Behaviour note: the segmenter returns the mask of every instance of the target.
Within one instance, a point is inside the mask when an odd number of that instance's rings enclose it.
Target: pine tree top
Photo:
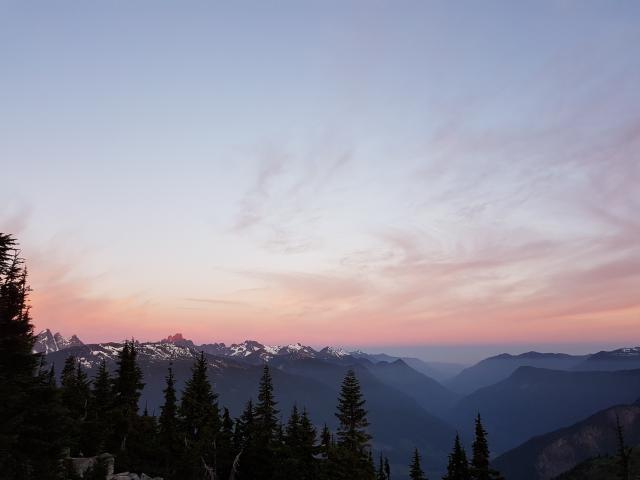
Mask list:
[[[256,422],[259,426],[258,432],[264,441],[268,442],[275,437],[276,431],[279,423],[277,416],[279,412],[276,408],[277,402],[274,396],[274,391],[272,379],[269,367],[266,363],[263,368],[263,372],[261,378],[259,388],[258,401],[255,407],[255,412]]]
[[[338,444],[354,452],[363,452],[368,445],[371,436],[367,433],[366,429],[369,425],[367,417],[367,412],[364,407],[365,401],[361,392],[360,385],[354,371],[350,369],[345,376],[341,386],[336,415],[339,421],[339,426],[337,432],[338,440]]]
[[[469,464],[467,460],[466,453],[462,445],[458,434],[456,434],[453,450],[449,456],[449,460],[447,470],[447,474],[444,478],[444,480],[470,480]]]
[[[427,480],[425,475],[421,467],[421,459],[417,448],[415,447],[410,468],[410,480]]]

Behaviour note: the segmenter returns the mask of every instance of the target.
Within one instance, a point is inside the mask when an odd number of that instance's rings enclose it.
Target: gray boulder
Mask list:
[[[94,467],[99,460],[105,463],[107,468],[107,478],[113,474],[114,470],[115,459],[114,456],[108,453],[104,453],[99,455],[91,457],[68,457],[64,460],[78,476],[83,477],[89,469]]]

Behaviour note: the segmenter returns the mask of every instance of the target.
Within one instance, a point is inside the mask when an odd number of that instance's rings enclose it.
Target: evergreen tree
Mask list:
[[[49,371],[45,370],[40,355],[32,353],[35,340],[28,299],[30,288],[27,282],[27,270],[14,237],[0,232],[0,452],[0,471],[4,480],[44,480],[56,478],[60,470],[60,461],[64,436],[61,430],[63,414],[58,393]]]
[[[339,425],[337,433],[338,439],[338,446],[343,448],[352,453],[362,454],[369,445],[369,441],[372,437],[367,433],[366,428],[369,424],[367,417],[367,412],[364,407],[365,401],[362,396],[359,383],[353,370],[349,370],[342,383],[338,406],[336,416],[339,421]]]
[[[221,428],[216,445],[217,457],[216,462],[219,478],[224,479],[228,479],[230,475],[235,456],[234,441],[234,423],[229,414],[229,410],[225,407],[223,411]]]
[[[255,436],[255,410],[252,399],[249,399],[241,416],[236,422],[234,437],[234,441],[237,450],[243,449],[247,445],[253,443],[251,438]]]
[[[268,365],[265,364],[263,370],[259,385],[258,398],[255,408],[255,422],[256,428],[255,433],[259,448],[253,452],[254,458],[253,480],[264,480],[271,479],[274,473],[278,447],[276,442],[278,426],[278,410],[276,409],[277,403],[274,396],[272,379]]]
[[[259,458],[258,451],[265,446],[260,444],[257,435],[257,426],[255,414],[255,410],[251,398],[247,403],[241,416],[236,422],[234,441],[238,457],[237,471],[235,473],[235,478],[242,480],[252,480],[256,478],[257,472],[260,468],[258,464]]]
[[[372,480],[375,479],[375,464],[372,451],[369,448],[368,453],[368,471],[370,472]]]
[[[353,370],[349,370],[342,383],[339,396],[336,416],[339,421],[337,433],[338,438],[337,447],[337,458],[339,474],[344,478],[368,480],[375,477],[375,469],[369,457],[369,442],[371,438],[366,429],[369,424],[365,407],[365,402],[360,389],[360,385]]]
[[[277,403],[274,396],[273,389],[272,379],[268,365],[265,364],[259,386],[258,401],[255,408],[255,415],[258,432],[261,441],[268,445],[274,437],[278,424],[278,418],[277,420],[278,411],[276,408]]]
[[[300,415],[297,407],[295,403],[286,425],[283,429],[283,440],[279,452],[279,467],[274,473],[275,480],[286,480],[290,478],[300,478],[301,462],[300,454],[301,432]]]
[[[332,447],[333,442],[331,433],[327,425],[325,423],[320,435],[320,453],[324,459],[328,459],[330,451]]]
[[[215,469],[215,441],[220,428],[219,410],[217,400],[217,395],[213,391],[207,376],[207,365],[205,356],[202,352],[193,365],[191,378],[187,381],[182,396],[180,407],[181,426],[186,450],[182,471],[182,478],[189,479],[200,479],[202,470],[206,466]]]
[[[449,460],[447,469],[447,473],[443,480],[470,480],[471,478],[469,467],[465,451],[461,444],[460,439],[458,434],[456,434],[453,450],[449,456]]]
[[[277,447],[283,447],[285,444],[285,427],[282,422],[283,421],[280,421],[276,429],[275,440],[274,446]]]
[[[149,415],[146,406],[143,415],[133,417],[133,424],[127,442],[126,458],[127,458],[128,471],[143,472],[153,477],[162,473],[163,465],[158,460],[158,453],[159,449],[158,438],[158,426],[156,417]]]
[[[114,382],[113,390],[115,395],[115,404],[128,415],[135,415],[138,411],[138,403],[144,384],[142,381],[142,373],[137,363],[137,353],[134,341],[125,341],[122,349],[119,353],[118,360],[118,366]]]
[[[379,465],[376,474],[376,480],[387,480],[387,477],[384,468],[384,458],[381,452],[379,459]]]
[[[309,418],[307,411],[304,408],[300,420],[299,434],[300,442],[296,454],[300,465],[298,478],[301,480],[310,480],[317,478],[317,468],[315,456],[317,452],[316,443],[316,439],[317,435],[316,430]]]
[[[318,475],[321,480],[333,480],[336,476],[334,472],[336,465],[335,466],[334,442],[330,430],[325,423],[320,435],[320,444],[318,449],[320,456],[317,468],[318,468]]]
[[[411,464],[410,465],[410,480],[427,480],[427,479],[421,467],[420,456],[417,448],[415,448]]]
[[[618,447],[617,457],[618,463],[618,477],[622,480],[630,480],[630,463],[632,448],[627,447],[624,437],[623,427],[622,426],[619,417],[616,413],[616,435]]]
[[[64,390],[65,387],[69,388],[75,383],[76,363],[76,358],[71,355],[66,358],[61,374],[61,386]]]
[[[142,381],[142,373],[137,363],[137,354],[134,342],[125,341],[122,349],[119,353],[116,374],[113,380],[114,407],[113,412],[114,433],[108,447],[111,452],[118,452],[116,459],[116,469],[130,470],[132,466],[127,451],[127,441],[137,421],[138,404],[141,392],[144,385]]]
[[[385,457],[385,472],[387,480],[390,480],[391,478],[391,472],[388,458]]]
[[[65,420],[66,409],[62,406],[59,391],[50,377],[51,370],[46,370],[43,364],[39,372],[35,377],[26,402],[23,406],[24,421],[21,434],[20,447],[30,457],[29,474],[18,477],[22,480],[33,479],[41,480],[57,479],[60,472],[63,448],[69,445],[68,426]],[[12,478],[8,476],[3,478]]]
[[[94,378],[90,398],[87,418],[83,435],[82,436],[86,455],[95,455],[106,452],[107,447],[107,442],[113,434],[113,424],[112,411],[114,404],[114,398],[112,388],[112,380],[107,369],[105,360],[103,359]]]
[[[292,447],[297,447],[300,442],[300,417],[297,406],[294,404],[291,414],[287,423],[286,430],[285,445]]]
[[[500,473],[490,468],[490,453],[487,438],[487,433],[482,424],[479,412],[475,421],[475,438],[472,447],[472,459],[470,468],[471,478],[475,480],[496,480],[501,478]]]
[[[68,409],[69,413],[74,420],[78,422],[82,421],[87,417],[88,405],[91,394],[90,387],[90,383],[85,372],[81,368],[79,363],[73,355],[66,359],[64,367],[61,374],[61,394],[63,405]]]
[[[111,387],[112,381],[106,366],[106,360],[103,359],[94,378],[92,394],[93,398],[93,403],[92,407],[96,416],[100,417],[104,417],[109,409],[113,406],[114,401]]]
[[[27,283],[27,269],[18,249],[16,240],[9,234],[0,233],[0,374],[8,380],[3,385],[3,391],[9,396],[14,388],[21,387],[13,382],[20,381],[29,381],[33,379],[39,364],[39,355],[34,355],[32,351],[35,340],[31,320],[28,299],[30,288]]]
[[[69,445],[71,454],[75,456],[83,455],[92,453],[93,444],[87,445],[84,436],[88,433],[85,422],[88,410],[88,405],[91,396],[90,383],[75,356],[68,356],[65,361],[64,367],[61,374],[61,387],[60,391],[62,404],[66,410],[66,417],[65,422],[68,431],[70,444]],[[88,446],[89,450],[84,449]]]
[[[166,381],[166,386],[163,391],[164,395],[164,403],[161,407],[161,411],[159,419],[158,440],[158,444],[159,450],[162,456],[163,470],[163,475],[168,478],[173,478],[180,462],[181,456],[181,448],[182,443],[180,438],[177,411],[178,411],[174,377],[172,367],[170,364]]]

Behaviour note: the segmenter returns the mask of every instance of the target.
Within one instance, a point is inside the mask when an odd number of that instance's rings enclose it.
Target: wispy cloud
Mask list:
[[[243,195],[239,202],[239,208],[232,231],[237,234],[253,235],[264,249],[272,253],[294,254],[307,252],[317,247],[323,241],[316,232],[315,224],[323,214],[321,203],[323,196],[331,186],[331,181],[349,164],[353,153],[348,149],[338,149],[323,142],[314,147],[300,150],[267,148],[260,154],[258,162],[258,172],[253,183]]]

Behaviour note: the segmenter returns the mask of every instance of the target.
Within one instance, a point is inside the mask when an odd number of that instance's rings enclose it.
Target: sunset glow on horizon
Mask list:
[[[14,175],[0,192],[0,231],[16,235],[29,268],[34,324],[91,342],[132,338],[155,341],[178,331],[197,342],[237,342],[250,338],[272,344],[346,345],[351,347],[467,345],[640,344],[640,23],[639,2],[394,2],[280,2],[268,8],[264,3],[144,2],[76,4],[71,16],[66,2],[5,2],[0,7],[0,160]]]

